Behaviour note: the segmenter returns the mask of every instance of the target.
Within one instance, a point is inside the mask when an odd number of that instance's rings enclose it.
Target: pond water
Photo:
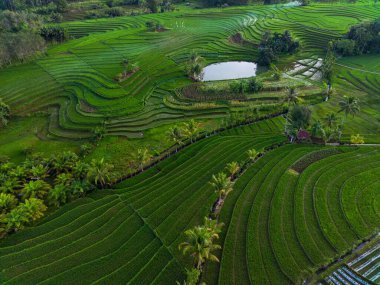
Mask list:
[[[226,80],[231,79],[248,78],[256,75],[257,68],[257,64],[253,62],[236,61],[227,62],[217,63],[206,66],[203,70],[203,74],[202,81],[209,81]]]
[[[289,2],[283,5],[283,7],[295,7],[302,6],[302,2],[298,1],[291,1],[293,2]]]

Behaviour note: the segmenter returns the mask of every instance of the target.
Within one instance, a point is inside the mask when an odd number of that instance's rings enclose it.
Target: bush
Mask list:
[[[294,39],[293,38],[289,31],[285,31],[283,34],[277,33],[272,34],[272,33],[268,31],[263,34],[261,41],[259,45],[259,54],[257,62],[261,65],[266,65],[264,66],[271,65],[272,61],[276,60],[276,56],[283,53],[290,53],[290,54],[294,53],[298,50],[300,46],[299,42]]]
[[[262,90],[263,89],[263,85],[262,81],[259,80],[255,77],[251,77],[253,78],[248,79],[247,86],[248,87],[247,90],[248,92],[252,92],[255,93]]]
[[[112,7],[114,8],[110,8],[105,10],[105,14],[110,17],[116,17],[123,16],[125,14],[123,9],[120,7]]]
[[[62,42],[68,39],[68,34],[66,29],[60,26],[46,26],[41,29],[40,34],[46,41],[51,42],[51,41],[58,42]]]
[[[354,135],[351,135],[350,142],[352,144],[364,144],[364,137],[358,134],[356,135],[352,134]]]
[[[348,39],[340,39],[342,40],[338,40],[335,44],[335,51],[340,54],[344,56],[351,56],[357,54],[356,45],[355,41]]]

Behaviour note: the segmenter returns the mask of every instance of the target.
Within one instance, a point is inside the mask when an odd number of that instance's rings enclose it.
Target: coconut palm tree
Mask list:
[[[229,174],[231,178],[231,179],[235,177],[235,175],[239,172],[240,168],[239,163],[235,161],[234,161],[232,162],[231,162],[226,165],[226,169]]]
[[[211,179],[210,183],[214,188],[215,192],[218,193],[219,197],[219,200],[221,200],[225,198],[233,189],[233,184],[230,179],[225,173],[221,172],[215,175],[212,175],[212,179]]]
[[[21,190],[21,194],[23,199],[25,200],[31,198],[35,198],[44,199],[49,191],[51,190],[51,186],[46,182],[42,180],[38,180],[34,181],[32,180],[25,184],[24,186]]]
[[[168,134],[169,138],[176,146],[176,153],[178,149],[178,146],[181,146],[183,144],[182,139],[183,135],[182,134],[181,129],[176,126],[171,128],[170,127]]]
[[[258,153],[255,149],[251,149],[247,151],[247,153],[249,160],[254,161],[257,157],[259,155],[259,151]]]
[[[296,87],[292,86],[290,86],[286,88],[286,91],[284,101],[287,102],[288,106],[292,105],[296,105],[298,102],[299,101],[298,94]]]
[[[12,231],[16,232],[19,230],[23,229],[25,226],[29,221],[24,209],[21,207],[17,207],[13,209],[10,212],[4,216],[1,222],[7,225],[5,227],[7,232],[11,232]]]
[[[66,151],[56,157],[53,161],[53,169],[54,169],[56,173],[60,173],[67,172],[71,171],[71,170],[79,159],[79,157],[74,153],[70,151]]]
[[[189,138],[191,142],[192,144],[195,138],[198,133],[199,129],[199,123],[198,123],[193,119],[188,122],[189,123],[184,123],[183,130],[184,135],[188,138]]]
[[[22,183],[16,178],[11,178],[7,177],[0,185],[0,192],[5,193],[15,193],[22,188]]]
[[[210,231],[212,240],[213,239],[219,239],[219,235],[221,232],[224,225],[223,223],[218,223],[217,220],[211,219],[207,217],[204,217],[204,226]]]
[[[68,190],[66,186],[59,184],[60,185],[55,185],[55,187],[50,190],[48,194],[47,200],[49,205],[53,206],[58,207],[64,204],[68,201]]]
[[[318,121],[314,122],[311,127],[311,133],[313,137],[317,137],[318,135],[322,134],[323,130],[323,128],[321,123],[318,119]]]
[[[186,68],[186,70],[188,74],[192,79],[197,80],[201,79],[202,75],[202,72],[204,64],[204,58],[200,56],[197,52],[194,51],[190,54],[189,59]]]
[[[183,281],[182,285],[196,285],[198,281],[200,276],[200,272],[198,269],[194,268],[193,268],[190,270],[186,269],[186,279],[187,280]],[[181,283],[177,281],[176,283],[177,285],[181,285]],[[201,283],[201,285],[205,285],[205,283]]]
[[[142,148],[144,149],[138,149],[136,155],[136,160],[138,163],[140,170],[143,171],[144,169],[144,165],[148,163],[151,159],[152,157],[147,148]]]
[[[339,102],[340,108],[339,112],[344,112],[346,117],[349,115],[352,115],[353,117],[359,113],[360,112],[359,99],[353,96],[344,96],[344,99]]]
[[[44,216],[44,212],[48,209],[47,208],[41,199],[31,198],[27,200],[22,204],[20,204],[20,207],[22,207],[27,216],[30,221],[34,221]]]
[[[338,119],[338,118],[335,113],[332,113],[332,112],[328,114],[324,119],[324,120],[326,124],[329,128],[333,128],[335,125]]]
[[[45,166],[41,164],[38,165],[34,166],[33,166],[30,171],[31,175],[32,175],[31,179],[37,180],[42,179],[46,179],[44,178],[48,177],[48,168]]]
[[[60,185],[64,185],[68,187],[70,186],[73,180],[73,177],[71,173],[62,173],[58,175],[54,181],[55,185],[62,184]]]
[[[0,193],[0,214],[4,214],[9,212],[16,207],[18,202],[14,195],[5,193]]]
[[[219,262],[218,258],[211,252],[221,248],[219,245],[213,243],[212,233],[204,226],[197,226],[192,229],[185,231],[185,236],[186,234],[187,241],[180,244],[179,249],[185,254],[189,253],[193,257],[194,265],[196,269],[201,270],[202,268],[202,264],[207,260]]]
[[[72,171],[73,177],[77,178],[78,179],[83,179],[86,177],[89,167],[90,166],[86,163],[82,161],[79,161],[73,166]]]
[[[114,167],[113,165],[105,162],[103,157],[102,159],[98,160],[93,159],[90,164],[89,169],[87,174],[87,178],[96,185],[100,185],[102,189],[103,188],[111,181],[112,177],[112,171]]]
[[[28,174],[25,167],[23,166],[17,166],[17,167],[12,170],[11,169],[10,176],[13,178],[17,179],[19,181],[25,181],[25,178],[26,180]]]

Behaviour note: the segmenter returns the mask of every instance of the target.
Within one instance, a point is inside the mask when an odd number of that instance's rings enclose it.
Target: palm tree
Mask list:
[[[47,208],[41,199],[31,198],[27,200],[22,204],[20,204],[20,207],[22,207],[24,212],[25,212],[29,220],[34,221],[44,216],[44,212],[48,209]]]
[[[111,181],[112,177],[112,171],[114,167],[112,164],[109,164],[104,161],[104,158],[100,159],[102,160],[97,160],[93,159],[90,164],[89,169],[87,174],[87,178],[96,185],[100,185],[102,189],[104,187]]]
[[[38,180],[34,181],[32,180],[25,184],[24,186],[21,190],[21,194],[23,199],[25,200],[31,198],[35,198],[44,199],[49,191],[50,191],[51,187],[48,183],[42,180]]]
[[[321,122],[319,120],[315,122],[314,122],[311,127],[311,133],[313,137],[316,137],[323,132],[323,130]]]
[[[200,276],[200,272],[198,269],[194,268],[193,268],[190,270],[186,269],[186,279],[182,284],[184,285],[196,285],[198,281]],[[181,283],[177,281],[176,283],[177,285],[181,285],[181,284]],[[205,283],[203,283],[200,285],[205,285]]]
[[[183,136],[182,135],[181,129],[176,126],[171,128],[170,127],[168,134],[169,135],[169,139],[176,145],[176,153],[177,151],[179,146],[183,144],[182,139]]]
[[[329,128],[333,128],[333,125],[334,127],[336,123],[338,119],[338,118],[335,113],[332,113],[332,112],[328,114],[324,119],[324,120],[326,124]]]
[[[190,55],[188,63],[187,62],[186,70],[188,74],[192,79],[197,80],[201,79],[202,75],[203,65],[204,65],[204,61],[203,57],[199,56],[198,53],[193,51]]]
[[[25,180],[27,176],[27,172],[25,168],[26,167],[21,166],[17,166],[17,167],[13,169],[10,173],[10,176],[20,181],[24,181]]]
[[[219,200],[221,200],[227,196],[233,189],[233,184],[230,179],[225,173],[221,172],[215,175],[212,175],[212,178],[210,183],[214,188],[215,192],[218,193],[219,197]]]
[[[10,109],[8,105],[0,98],[0,127],[4,127],[7,126],[10,116]]]
[[[74,166],[72,169],[72,173],[75,178],[80,179],[84,179],[86,177],[89,167],[90,166],[86,163],[81,161],[78,161]]]
[[[22,185],[20,181],[16,178],[8,178],[7,176],[6,180],[1,183],[0,188],[0,192],[5,193],[14,193],[21,189]]]
[[[288,106],[292,105],[296,105],[298,102],[299,101],[298,94],[296,87],[292,86],[290,86],[286,88],[286,91],[284,101],[287,102]]]
[[[257,157],[259,155],[259,151],[258,153],[255,149],[251,149],[247,151],[247,153],[249,160],[254,161]]]
[[[91,185],[85,180],[74,180],[71,185],[70,188],[70,196],[79,197],[83,197],[87,192],[91,190]]]
[[[59,184],[64,185],[68,187],[72,182],[73,180],[72,174],[70,173],[61,173],[56,177],[55,181],[54,181],[57,186]]]
[[[201,270],[203,263],[207,260],[219,262],[218,258],[211,252],[221,248],[219,245],[213,244],[212,234],[209,229],[204,226],[197,226],[184,232],[187,238],[187,241],[180,244],[179,249],[185,254],[189,253],[193,257],[195,269]]]
[[[2,221],[2,222],[7,225],[5,227],[7,232],[13,231],[16,232],[19,230],[24,228],[25,224],[27,224],[29,221],[25,212],[23,208],[21,207],[17,207],[13,209],[9,212],[9,213],[5,215]]]
[[[45,179],[48,175],[48,168],[45,166],[41,164],[38,165],[34,166],[33,166],[31,170],[30,169],[31,176],[32,174],[32,179],[37,180],[41,179]]]
[[[144,169],[144,165],[148,163],[152,157],[147,148],[143,148],[145,149],[138,149],[136,155],[136,161],[138,162],[140,170],[143,171]]]
[[[184,123],[183,132],[188,139],[189,137],[192,144],[194,139],[195,138],[198,133],[199,127],[199,123],[198,123],[193,119],[188,122],[189,123]]]
[[[56,172],[56,173],[69,172],[74,166],[79,159],[79,157],[74,153],[70,151],[66,151],[56,157],[53,162],[53,167]]]
[[[51,205],[57,207],[58,207],[64,204],[68,201],[68,190],[66,186],[59,184],[60,185],[55,185],[55,187],[49,191],[47,199],[50,206]]]
[[[211,234],[211,238],[214,239],[219,239],[219,235],[221,232],[224,225],[223,223],[218,223],[217,220],[211,219],[207,218],[209,217],[204,217],[204,226],[208,229]]]
[[[5,193],[0,193],[0,214],[4,214],[9,212],[16,207],[18,202],[14,195]]]
[[[231,179],[235,177],[235,175],[239,172],[240,168],[239,163],[235,161],[234,161],[232,162],[231,162],[226,165],[226,169],[229,174],[231,178]]]
[[[353,96],[345,96],[344,99],[339,102],[340,108],[339,112],[343,112],[342,111],[345,113],[346,117],[350,114],[354,117],[356,115],[360,112],[359,99]]]

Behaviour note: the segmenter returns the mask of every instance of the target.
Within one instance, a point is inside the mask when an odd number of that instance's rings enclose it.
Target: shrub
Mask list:
[[[355,134],[351,135],[350,142],[352,144],[364,144],[364,137],[359,134],[353,135]]]

